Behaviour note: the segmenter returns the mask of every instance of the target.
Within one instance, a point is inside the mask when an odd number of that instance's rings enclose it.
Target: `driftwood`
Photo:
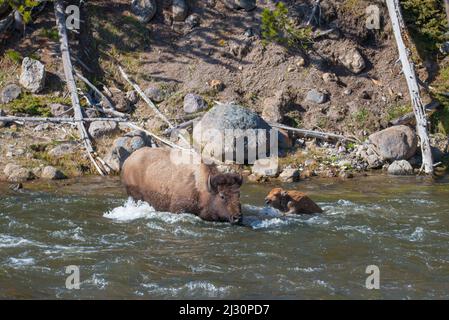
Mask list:
[[[410,52],[405,45],[403,35],[407,36],[406,27],[403,20],[399,0],[389,0],[386,1],[392,26],[398,49],[404,75],[406,79],[416,120],[417,133],[420,138],[424,172],[427,174],[433,174],[434,169],[433,160],[428,132],[428,126],[425,108],[422,101],[414,65],[411,61],[410,56]]]
[[[445,5],[445,9],[448,23],[448,28],[449,26],[449,0],[444,0]]]
[[[361,142],[357,140],[357,139],[336,134],[318,131],[302,129],[295,128],[285,125],[277,123],[269,123],[272,127],[289,131],[291,131],[295,132],[304,137],[315,138],[330,141],[347,141],[357,143]]]
[[[170,128],[174,127],[171,123],[157,108],[154,104],[145,94],[137,84],[133,82],[120,66],[118,66],[118,68],[122,76],[134,89],[142,98],[147,104],[156,114],[159,118],[163,120]]]
[[[320,4],[321,0],[316,0],[313,7],[311,14],[306,25],[308,26],[311,25],[312,21],[314,20],[318,21],[318,25],[320,21],[321,12],[321,8]],[[318,10],[319,12],[318,19],[316,18],[317,12]]]
[[[0,121],[11,122],[19,121],[28,122],[39,122],[62,123],[67,123],[90,122],[101,121],[122,122],[129,122],[129,120],[121,118],[88,118],[78,119],[67,117],[68,118],[58,117],[27,117],[7,116],[0,117]]]
[[[120,66],[118,66],[118,68],[122,76],[134,89],[142,98],[152,110],[156,113],[156,115],[164,121],[169,127],[170,128],[174,128],[173,124],[161,113],[151,100],[146,95],[137,84],[133,82]],[[186,144],[190,143],[180,134],[178,134],[179,138],[185,142]]]
[[[76,85],[74,77],[70,54],[66,25],[65,13],[63,1],[59,0],[56,0],[54,4],[54,8],[56,20],[56,24],[58,29],[60,41],[60,49],[62,58],[65,77],[68,89],[69,89],[75,118],[80,136],[83,142],[88,155],[91,161],[97,170],[101,175],[105,175],[106,170],[101,168],[101,161],[98,165],[96,158],[97,158],[83,122],[83,115],[82,113]]]
[[[198,120],[199,120],[199,118],[195,118],[195,119],[190,120],[186,122],[180,124],[172,128],[169,128],[164,131],[164,134],[168,135],[169,134],[170,134],[176,130],[184,129],[189,127],[193,126],[194,122]]]

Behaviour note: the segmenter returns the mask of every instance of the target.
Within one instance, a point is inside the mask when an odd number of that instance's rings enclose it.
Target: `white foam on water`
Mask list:
[[[157,284],[156,283],[142,284],[143,287],[151,293],[168,294],[173,296],[177,296],[181,294],[186,294],[190,296],[197,295],[201,295],[212,298],[221,297],[228,295],[232,287],[228,286],[217,286],[210,282],[206,281],[191,281],[179,287],[164,287]]]
[[[19,247],[29,245],[38,245],[37,243],[26,239],[21,237],[17,237],[1,234],[0,235],[0,248],[6,248]]]
[[[129,198],[124,205],[115,208],[108,212],[104,213],[103,217],[110,219],[120,222],[129,222],[138,219],[154,219],[163,221],[167,223],[172,224],[182,222],[194,222],[201,221],[201,219],[193,215],[185,213],[181,214],[175,214],[168,212],[159,212],[154,209],[151,205],[143,201],[139,201],[135,202],[132,198]]]
[[[412,242],[422,241],[424,238],[424,229],[421,227],[416,227],[415,231],[409,236],[409,240]]]
[[[284,219],[276,218],[272,218],[274,219],[256,220],[249,222],[249,225],[254,229],[263,229],[274,228],[290,224],[293,221]]]
[[[34,265],[35,264],[35,260],[32,258],[15,258],[11,257],[7,260],[9,261],[11,266],[17,267]]]

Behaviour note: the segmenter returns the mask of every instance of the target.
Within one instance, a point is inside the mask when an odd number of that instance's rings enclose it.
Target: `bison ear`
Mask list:
[[[207,185],[207,189],[209,193],[215,193],[213,194],[217,193],[216,185],[214,185],[213,181],[212,183],[212,179],[211,175],[208,176]]]
[[[243,181],[243,176],[240,174],[239,174],[236,180],[237,180],[237,184],[240,186],[242,185]]]

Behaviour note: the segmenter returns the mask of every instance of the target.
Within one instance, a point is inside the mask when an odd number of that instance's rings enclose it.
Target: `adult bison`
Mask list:
[[[178,163],[171,158],[170,150],[159,148],[142,148],[132,154],[124,163],[122,173],[122,181],[129,195],[136,200],[143,200],[149,202],[157,211],[168,211],[174,213],[189,212],[209,221],[228,221],[232,223],[237,223],[241,221],[240,187],[242,183],[242,176],[235,174],[225,174],[219,173],[214,165],[183,163]]]

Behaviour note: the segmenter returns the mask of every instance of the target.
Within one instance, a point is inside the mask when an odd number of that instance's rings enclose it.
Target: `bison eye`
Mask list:
[[[224,194],[220,193],[220,197],[223,201],[225,198]]]

